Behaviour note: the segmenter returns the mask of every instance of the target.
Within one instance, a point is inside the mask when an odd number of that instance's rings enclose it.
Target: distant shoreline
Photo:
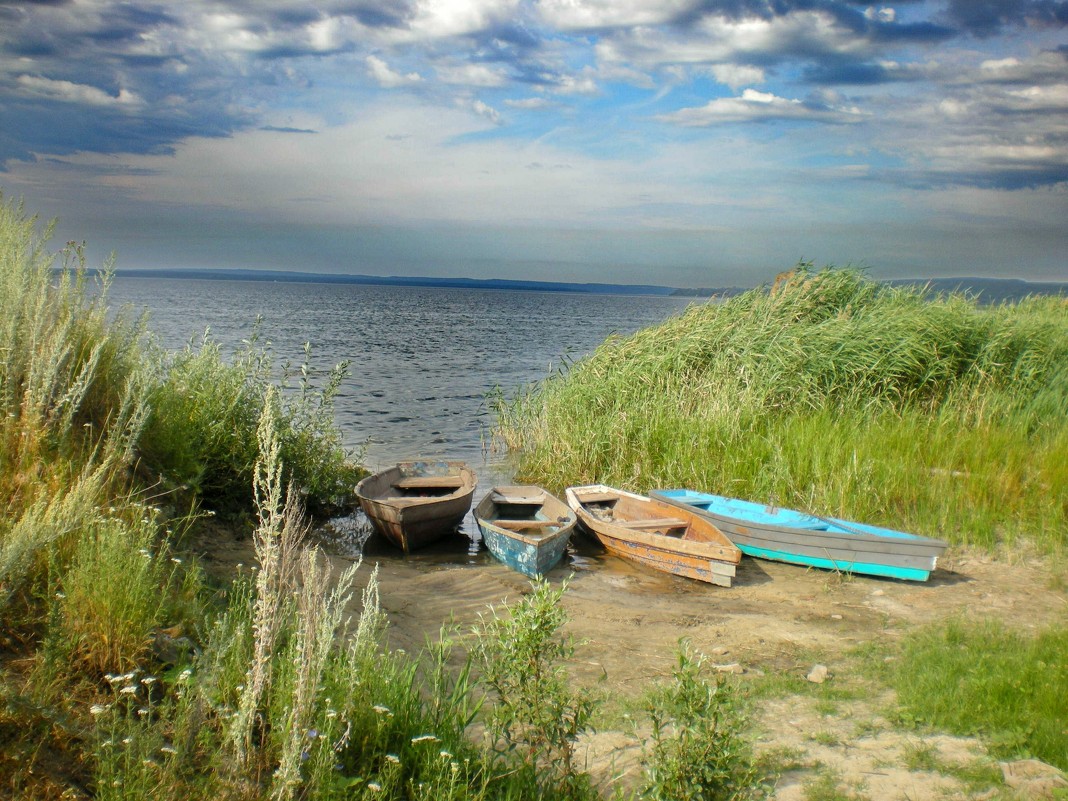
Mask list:
[[[149,269],[132,268],[116,270],[114,274],[121,278],[153,278],[337,284],[346,285],[394,286],[578,293],[583,294],[674,297],[729,297],[747,291],[750,287],[683,288],[651,284],[620,284],[589,282],[555,282],[530,280],[378,276],[359,274],[336,274],[246,269],[176,268]],[[984,304],[1019,300],[1029,295],[1068,295],[1068,282],[1038,282],[1007,278],[953,277],[949,278],[912,278],[888,280],[884,282],[894,286],[925,286],[933,293],[965,292],[977,296]]]
[[[122,278],[155,278],[253,281],[295,283],[320,283],[352,285],[399,286],[439,288],[452,288],[624,295],[710,297],[714,295],[734,295],[747,290],[737,287],[692,289],[648,284],[637,285],[629,284],[553,282],[528,280],[417,277],[332,274],[289,271],[256,270],[240,268],[230,269],[189,268],[134,269],[115,270],[115,276]]]

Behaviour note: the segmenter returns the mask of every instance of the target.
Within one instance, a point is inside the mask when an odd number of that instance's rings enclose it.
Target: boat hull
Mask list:
[[[592,485],[584,487],[571,487],[566,490],[567,503],[575,510],[580,522],[610,553],[657,570],[726,587],[731,587],[741,553],[722,532],[695,513],[665,504],[656,500],[601,485]],[[596,508],[608,504],[618,509]]]
[[[750,502],[682,489],[651,491],[651,496],[680,508],[690,509],[704,517],[721,529],[746,555],[793,564],[850,573],[917,581],[927,580],[947,546],[946,541],[834,518],[823,518],[788,509],[769,508]]]
[[[433,461],[413,461],[401,463],[364,479],[357,485],[356,494],[362,509],[376,530],[407,553],[430,544],[456,529],[470,509],[477,481],[473,471],[463,462]]]
[[[568,506],[538,486],[523,485],[495,487],[478,505],[473,514],[487,548],[496,559],[510,568],[533,578],[545,575],[561,561],[578,519]]]

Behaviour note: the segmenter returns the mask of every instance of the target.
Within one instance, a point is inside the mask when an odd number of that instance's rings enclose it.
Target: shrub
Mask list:
[[[746,721],[740,709],[735,690],[722,676],[711,682],[704,673],[704,657],[694,657],[685,644],[679,645],[673,683],[657,689],[649,698],[647,707],[652,723],[652,734],[645,755],[645,781],[640,797],[658,801],[740,801],[766,797],[768,790],[762,784],[753,760],[750,746],[743,736]]]
[[[567,619],[560,603],[567,584],[554,590],[547,581],[532,581],[532,592],[508,609],[507,614],[496,614],[484,621],[477,631],[474,652],[481,671],[482,682],[493,692],[493,703],[487,721],[490,735],[499,751],[508,756],[517,755],[526,776],[543,794],[558,798],[585,798],[594,796],[587,776],[577,770],[574,761],[574,744],[577,737],[589,728],[594,702],[590,694],[570,683],[564,662],[574,654],[574,643],[558,634]]]

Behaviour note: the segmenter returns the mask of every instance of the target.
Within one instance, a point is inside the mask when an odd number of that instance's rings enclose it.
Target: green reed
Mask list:
[[[1032,298],[1010,306],[984,307],[962,294],[933,298],[916,289],[890,288],[849,269],[815,271],[804,264],[775,284],[717,303],[690,306],[684,314],[628,337],[612,337],[590,355],[508,398],[497,398],[498,438],[521,453],[521,474],[554,487],[599,480],[636,489],[685,486],[882,523],[987,546],[1026,535],[1056,549],[1068,533],[1068,414],[1068,303],[1062,298]]]

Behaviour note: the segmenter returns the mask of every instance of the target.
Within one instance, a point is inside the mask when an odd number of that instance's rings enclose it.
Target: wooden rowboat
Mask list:
[[[489,551],[506,566],[532,577],[543,575],[557,565],[562,557],[577,521],[575,513],[563,502],[539,486],[496,486],[480,501],[474,512],[476,522]]]
[[[947,546],[945,541],[855,522],[807,514],[798,511],[684,489],[652,491],[651,496],[674,506],[696,512],[720,528],[746,555],[773,560],[843,572],[921,581],[926,580]]]
[[[376,529],[388,539],[406,552],[422,547],[455,530],[470,509],[477,481],[474,471],[462,461],[405,461],[363,479],[356,487],[356,494],[361,507]]]
[[[727,587],[731,586],[742,553],[716,527],[695,513],[650,498],[602,485],[570,487],[566,491],[567,501],[582,523],[609,552],[659,570]]]

